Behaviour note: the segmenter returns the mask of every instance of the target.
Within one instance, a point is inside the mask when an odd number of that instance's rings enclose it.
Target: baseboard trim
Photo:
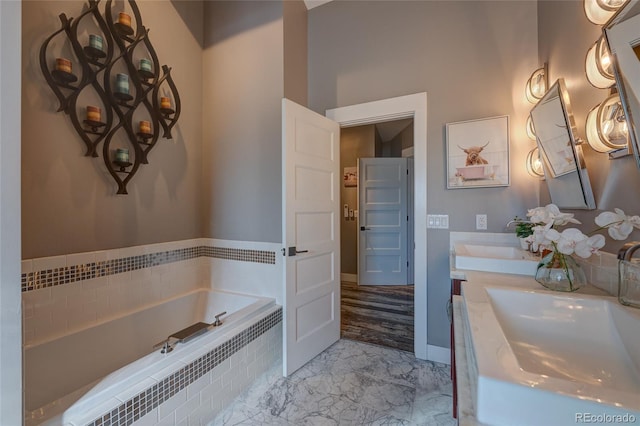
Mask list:
[[[341,281],[344,281],[357,283],[357,274],[355,274],[341,273]]]
[[[427,359],[435,362],[444,363],[450,365],[451,361],[451,349],[449,348],[442,347],[431,345],[427,345]]]

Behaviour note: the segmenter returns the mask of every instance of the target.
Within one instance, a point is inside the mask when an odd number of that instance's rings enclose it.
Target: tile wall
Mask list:
[[[174,242],[26,260],[22,262],[22,288],[24,345],[36,344],[113,318],[199,288],[214,288],[280,299],[282,256],[277,256],[280,244],[227,241],[208,239],[195,239]],[[84,420],[94,425],[129,425],[134,418],[142,424],[203,424],[210,420],[258,376],[282,358],[282,310],[277,306],[256,323],[179,371],[146,380],[145,387],[131,391],[139,393],[120,397],[119,405],[106,401]]]
[[[280,256],[276,256],[277,245],[255,245],[258,243],[232,242],[208,239],[189,240],[43,258],[22,260],[23,337],[26,345],[49,340],[100,322],[179,295],[198,288],[215,288],[277,298],[280,285]]]
[[[258,377],[282,358],[282,309],[278,306],[251,326],[235,335],[231,339],[201,356],[178,371],[156,379],[151,378],[147,386],[134,392],[127,398],[121,398],[121,403],[106,410],[97,407],[98,416],[91,417],[92,413],[88,413],[88,420],[94,419],[86,426],[120,426],[129,425],[135,421],[137,425],[192,425],[205,424],[211,420]]]
[[[612,295],[617,297],[618,291],[618,260],[616,255],[606,252],[600,252],[600,255],[593,255],[589,258],[585,259],[575,256],[576,261],[583,267],[588,282]]]

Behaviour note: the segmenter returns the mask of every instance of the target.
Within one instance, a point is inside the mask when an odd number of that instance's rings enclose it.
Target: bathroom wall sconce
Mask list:
[[[535,70],[527,81],[525,90],[526,98],[530,103],[535,104],[542,98],[547,91],[548,87],[548,67],[546,62],[542,67]]]
[[[610,158],[616,158],[628,154],[628,131],[626,118],[624,112],[619,95],[614,93],[590,111],[587,117],[585,126],[587,140],[591,148],[600,153],[609,153]]]
[[[526,168],[528,173],[533,177],[541,179],[544,179],[544,174],[543,165],[539,153],[539,149],[536,145],[527,155],[526,162]]]
[[[536,141],[536,137],[535,130],[533,126],[533,122],[530,115],[529,115],[526,122],[526,133],[528,138],[534,141]]]
[[[585,69],[588,81],[592,85],[597,88],[603,89],[611,87],[615,84],[615,78],[613,72],[613,66],[609,49],[603,35],[592,45],[592,47],[588,50],[585,61]]]
[[[626,0],[584,0],[584,10],[588,20],[597,25],[601,25],[605,24],[618,9],[624,4]]]

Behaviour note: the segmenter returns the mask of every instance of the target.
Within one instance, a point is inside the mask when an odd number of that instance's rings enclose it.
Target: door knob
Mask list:
[[[369,230],[372,228],[368,227],[362,226],[360,228],[361,231]]]

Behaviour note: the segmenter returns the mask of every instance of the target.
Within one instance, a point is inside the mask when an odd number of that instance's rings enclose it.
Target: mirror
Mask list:
[[[622,105],[625,113],[631,148],[634,154],[638,167],[640,167],[640,59],[640,2],[636,0],[630,0],[605,24],[604,31],[610,51],[614,61],[614,74]]]
[[[561,208],[576,209],[595,209],[595,202],[582,152],[581,146],[577,142],[575,121],[572,112],[568,93],[563,78],[556,81],[531,111],[531,117],[542,162],[547,185],[552,202]]]

